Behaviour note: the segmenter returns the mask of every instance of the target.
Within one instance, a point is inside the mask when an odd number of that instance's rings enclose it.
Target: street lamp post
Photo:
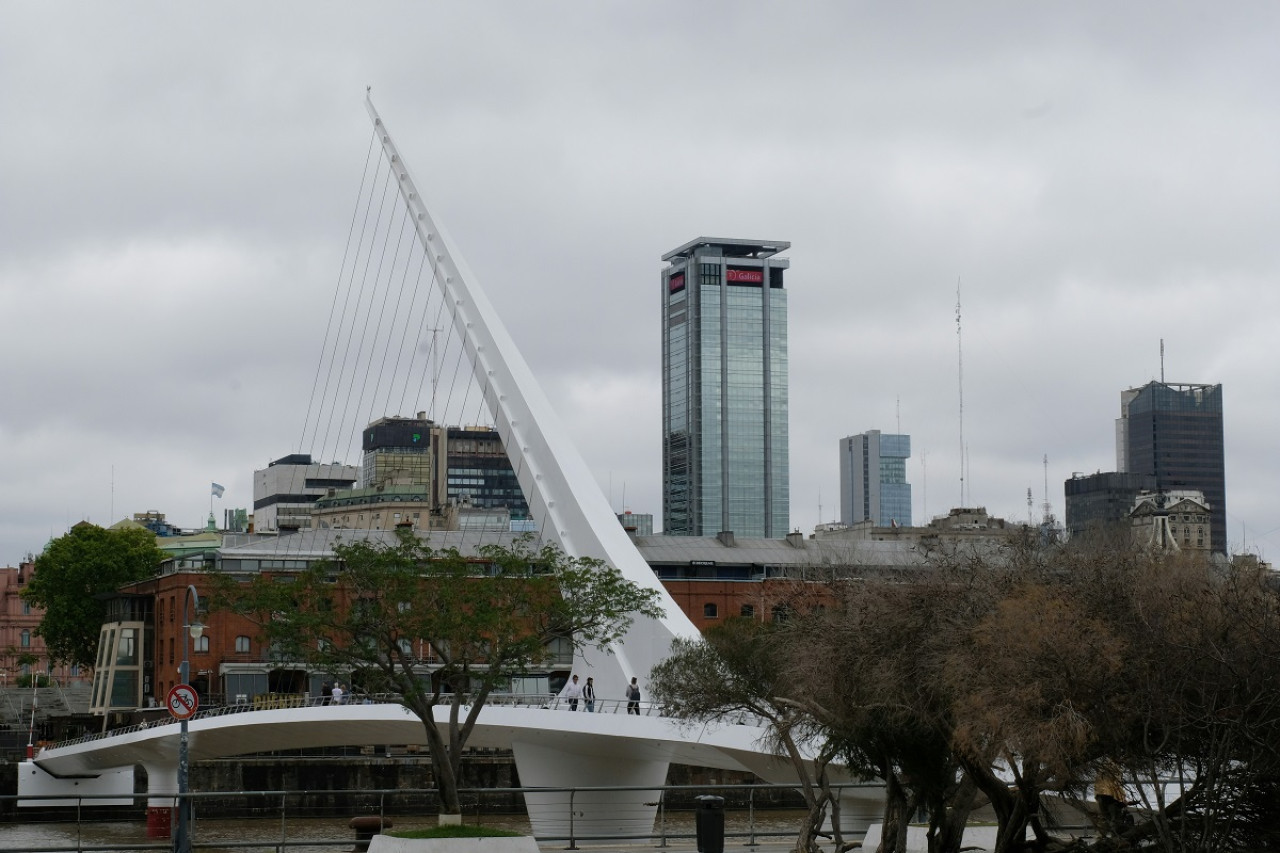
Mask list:
[[[188,778],[189,772],[188,749],[188,719],[184,716],[180,721],[180,735],[178,777],[178,822],[173,847],[174,853],[192,853],[190,833],[190,802],[188,796]],[[183,621],[184,635],[183,656],[180,668],[181,684],[189,685],[189,639],[197,639],[202,635],[204,628],[203,623],[191,621],[188,608],[193,599],[198,616],[199,602],[198,593],[194,585],[188,585],[184,601],[184,617]]]

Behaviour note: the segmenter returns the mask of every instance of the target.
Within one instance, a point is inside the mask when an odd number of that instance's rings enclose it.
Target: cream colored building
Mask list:
[[[1135,543],[1146,548],[1168,551],[1210,551],[1211,510],[1202,492],[1189,489],[1139,494],[1129,517],[1132,527],[1132,536]]]

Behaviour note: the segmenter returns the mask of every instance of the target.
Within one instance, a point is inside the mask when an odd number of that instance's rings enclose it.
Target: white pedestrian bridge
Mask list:
[[[596,700],[595,713],[571,712],[566,701],[540,696],[498,695],[482,709],[468,747],[512,749],[522,788],[610,787],[653,788],[664,786],[670,763],[751,772],[772,783],[795,783],[798,777],[792,763],[764,746],[765,729],[750,719],[727,719],[707,726],[664,716],[657,707],[641,702],[639,715],[626,713],[626,701]],[[334,705],[313,703],[262,710],[246,703],[202,712],[189,722],[189,753],[192,761],[274,751],[375,744],[426,745],[422,721],[395,701]],[[23,797],[115,795],[121,803],[132,801],[134,768],[139,765],[147,771],[149,808],[171,809],[177,790],[179,727],[178,722],[139,725],[45,747],[19,770],[19,794]],[[657,808],[652,790],[578,791],[573,802],[574,829],[580,835],[642,835],[652,830]],[[524,795],[535,836],[566,837],[570,817],[558,792]],[[876,817],[881,799],[879,789],[850,789],[842,798],[841,821],[854,827]],[[74,805],[74,801],[36,800],[24,805]],[[436,707],[437,722],[447,722],[449,705]]]
[[[696,639],[697,629],[667,593],[624,530],[489,299],[433,214],[371,101],[366,102],[375,133],[432,273],[429,288],[438,291],[482,389],[482,395],[542,537],[571,556],[601,559],[638,586],[655,592],[666,613],[659,619],[637,616],[624,638],[605,649],[583,648],[573,671],[593,676],[599,695],[621,695],[629,677],[648,672],[669,653],[673,638]],[[696,727],[643,704],[640,716],[625,714],[625,703],[597,700],[595,713],[571,713],[545,697],[499,696],[482,709],[469,746],[512,749],[522,787],[565,789],[569,787],[662,787],[670,763],[753,772],[770,783],[797,783],[797,768],[765,747],[765,730],[754,720],[727,720]],[[301,748],[377,744],[424,745],[423,723],[395,702],[367,704],[315,705],[268,709],[247,705],[216,709],[197,715],[189,724],[189,757],[197,760]],[[171,809],[177,792],[179,723],[119,730],[45,748],[20,767],[19,795],[36,797],[112,795],[131,803],[136,765],[147,770],[149,807]],[[651,830],[656,811],[651,790],[581,792],[574,800],[574,825],[580,835],[641,835]],[[565,837],[568,818],[551,797],[534,793],[525,795],[535,835]],[[878,790],[848,789],[840,817],[852,826],[877,810]],[[449,706],[437,707],[437,721],[447,722]],[[55,804],[35,798],[24,805]]]

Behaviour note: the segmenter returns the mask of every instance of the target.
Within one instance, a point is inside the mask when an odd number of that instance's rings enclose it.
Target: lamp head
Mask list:
[[[202,635],[206,626],[198,621],[194,621],[188,626],[189,634],[192,639],[199,639]]]

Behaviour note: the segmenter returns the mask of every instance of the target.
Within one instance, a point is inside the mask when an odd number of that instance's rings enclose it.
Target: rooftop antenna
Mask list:
[[[1165,384],[1164,355],[1164,342],[1162,337],[1160,340],[1160,358],[1161,380],[1161,384]]]
[[[958,354],[959,419],[960,467],[960,505],[965,506],[966,447],[964,439],[964,433],[963,378],[963,358],[961,312],[961,281],[958,275],[956,289],[957,299],[955,312],[956,318]]]
[[[964,446],[964,470],[969,476],[964,480],[963,489],[964,494],[963,496],[962,505],[966,507],[970,506],[972,501],[972,483],[969,450],[967,443]]]
[[[1044,472],[1044,492],[1043,515],[1043,520],[1046,525],[1050,522],[1051,514],[1051,506],[1048,495],[1048,463],[1047,454],[1043,456]]]
[[[823,523],[823,513],[822,500],[821,489],[819,486],[818,493],[818,514],[819,524]]]
[[[1028,524],[1031,525],[1033,522],[1033,504],[1032,489],[1028,486],[1027,491]]]
[[[901,435],[900,399],[900,395],[895,400],[896,420],[896,430],[898,435]]]

